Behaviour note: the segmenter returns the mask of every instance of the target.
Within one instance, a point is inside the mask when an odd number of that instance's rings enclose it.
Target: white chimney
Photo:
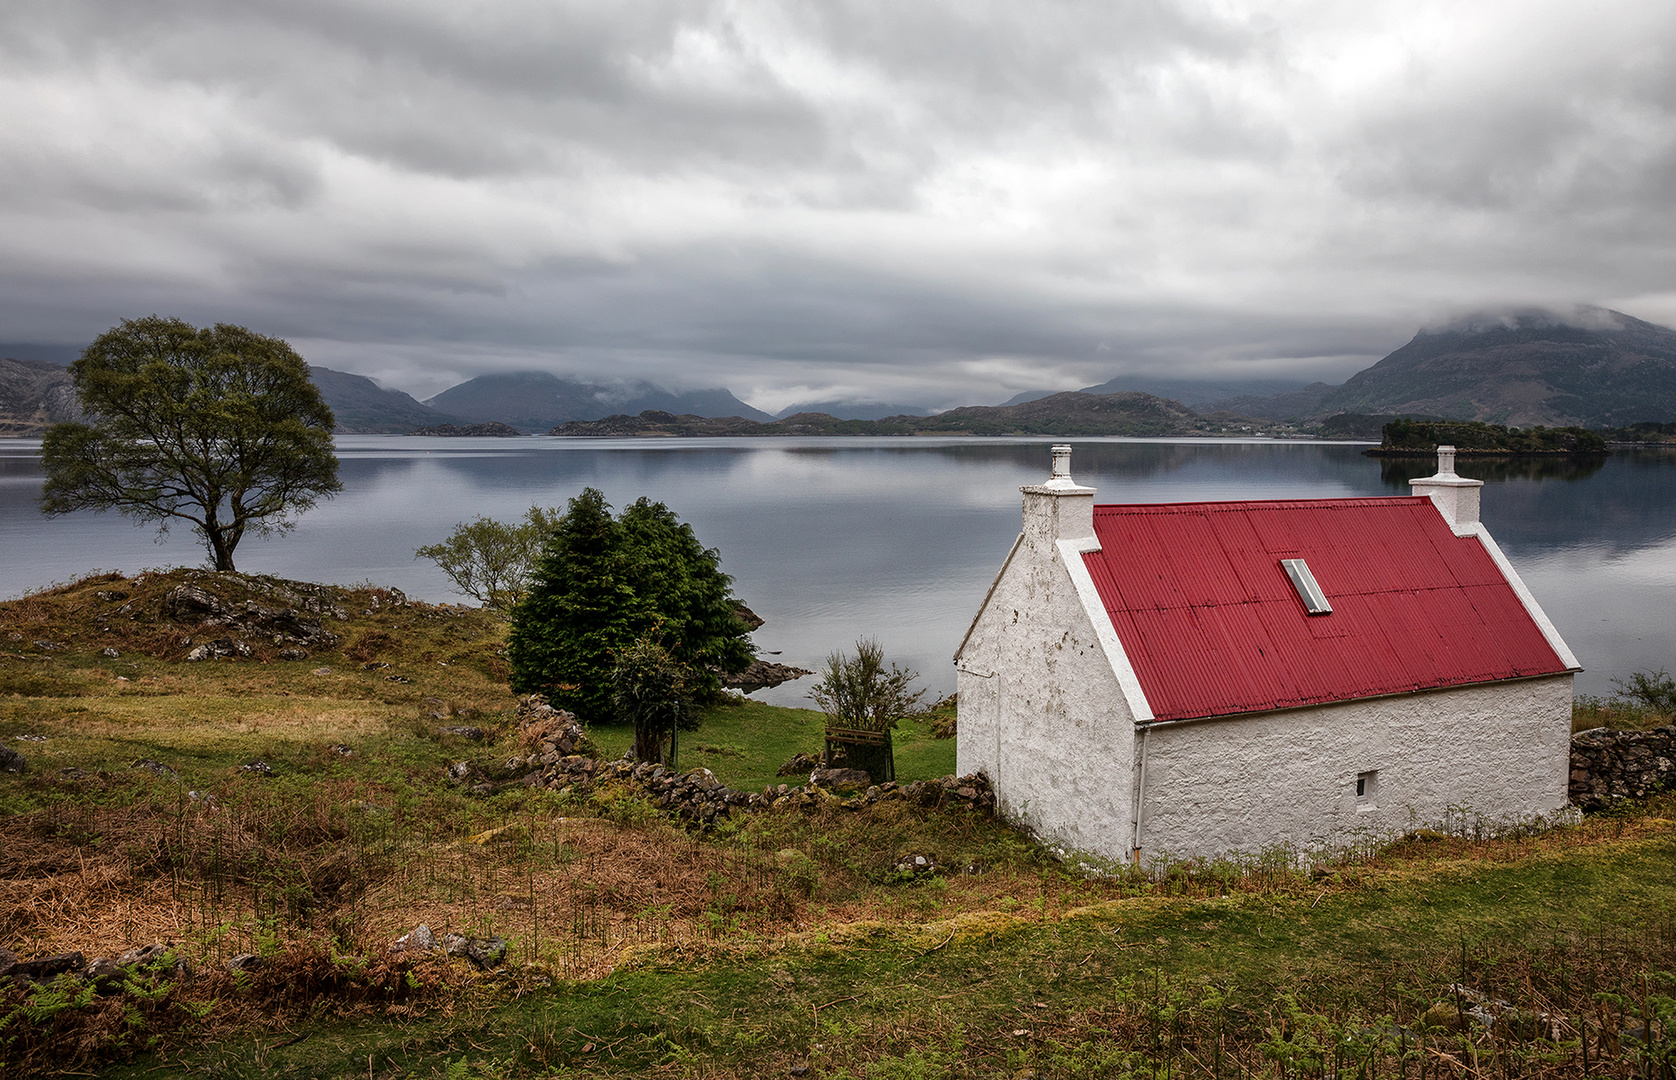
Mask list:
[[[1068,445],[1054,445],[1052,449],[1053,462],[1051,475],[1046,483],[1022,487],[1024,532],[1029,540],[1051,542],[1088,538],[1094,535],[1092,516],[1094,489],[1077,485],[1070,476],[1070,456],[1073,449]]]
[[[1452,445],[1438,445],[1438,472],[1434,476],[1409,481],[1414,494],[1428,496],[1457,535],[1468,535],[1479,522],[1481,481],[1464,478],[1456,474],[1454,467],[1456,447]]]

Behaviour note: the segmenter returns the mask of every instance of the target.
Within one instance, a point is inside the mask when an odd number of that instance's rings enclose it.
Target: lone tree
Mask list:
[[[202,536],[216,570],[234,571],[233,552],[247,532],[278,535],[295,527],[295,516],[341,490],[332,440],[333,416],[309,376],[307,364],[283,341],[226,323],[200,330],[179,319],[155,317],[126,321],[97,338],[71,367],[72,382],[88,422],[59,423],[46,430],[40,457],[47,477],[41,509],[50,516],[85,509],[115,509],[140,521],[156,521],[162,534],[177,520],[189,521]]]
[[[614,517],[602,493],[590,487],[574,498],[550,534],[526,596],[514,610],[508,644],[512,687],[519,692],[544,692],[553,703],[595,719],[612,715],[612,671],[636,640],[654,633],[671,658],[689,672],[686,688],[699,697],[720,687],[717,673],[743,670],[753,659],[746,626],[730,594],[731,578],[719,569],[719,552],[702,547],[689,525],[681,522],[665,505],[642,498]]]
[[[526,595],[530,575],[542,553],[544,543],[559,521],[558,510],[532,505],[521,522],[503,522],[483,517],[458,525],[446,541],[416,549],[415,556],[433,560],[454,583],[458,590],[504,617],[509,617],[513,607]]]

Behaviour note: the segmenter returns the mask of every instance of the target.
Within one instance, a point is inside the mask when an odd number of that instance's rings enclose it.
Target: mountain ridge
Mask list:
[[[822,413],[803,413],[764,423],[736,417],[708,418],[650,410],[635,416],[619,414],[593,421],[569,421],[548,433],[560,437],[731,437],[813,435],[1027,435],[1152,437],[1221,434],[1221,419],[1201,416],[1180,403],[1137,392],[1094,395],[1072,391],[1013,406],[967,406],[931,416],[896,415],[875,420],[846,420]]]
[[[498,421],[526,431],[543,431],[571,420],[594,420],[629,411],[681,411],[707,417],[735,416],[765,422],[773,418],[739,400],[728,390],[720,388],[675,392],[642,380],[613,383],[595,383],[538,371],[490,373],[460,383],[423,402],[426,406],[469,423]]]

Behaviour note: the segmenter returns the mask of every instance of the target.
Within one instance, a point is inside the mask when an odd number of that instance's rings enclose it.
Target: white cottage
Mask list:
[[[1548,815],[1566,805],[1573,675],[1580,665],[1477,517],[1480,482],[1454,474],[1454,447],[1439,447],[1438,475],[1413,482],[1414,497],[1096,506],[1093,490],[1071,480],[1068,446],[1055,446],[1051,479],[1023,489],[1023,528],[958,650],[958,771],[987,771],[1001,812],[1056,846],[1113,860],[1208,857],[1281,845],[1308,851],[1435,824],[1464,811],[1494,822]]]

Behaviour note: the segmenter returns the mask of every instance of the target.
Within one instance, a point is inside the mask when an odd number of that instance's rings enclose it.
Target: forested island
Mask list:
[[[1476,421],[1425,421],[1398,419],[1384,424],[1382,444],[1364,452],[1373,457],[1428,457],[1434,454],[1437,446],[1453,444],[1459,456],[1576,456],[1609,454],[1607,440],[1601,433],[1575,426],[1552,428],[1537,426],[1525,429]]]

